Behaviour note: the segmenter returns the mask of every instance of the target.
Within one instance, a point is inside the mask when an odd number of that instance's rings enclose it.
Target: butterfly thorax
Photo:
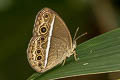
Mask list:
[[[72,47],[67,49],[69,50],[68,51],[66,56],[69,57],[75,53],[76,53],[75,48],[76,50],[76,41],[73,41]]]

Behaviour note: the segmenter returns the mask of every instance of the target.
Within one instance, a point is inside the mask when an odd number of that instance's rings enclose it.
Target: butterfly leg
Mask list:
[[[66,61],[66,57],[63,61],[62,65],[63,67]]]
[[[78,60],[77,56],[76,51],[73,51],[75,61],[79,61]]]

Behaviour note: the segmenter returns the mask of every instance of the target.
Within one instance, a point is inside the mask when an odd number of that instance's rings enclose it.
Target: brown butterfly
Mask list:
[[[77,61],[76,54],[76,50],[75,52],[76,44],[76,40],[82,36],[86,34],[86,33],[80,36],[75,39],[76,34],[78,30],[78,28],[73,39],[73,42],[70,33],[66,25],[62,19],[58,16],[58,14],[52,10],[48,8],[43,8],[45,9],[40,10],[37,15],[36,18],[33,30],[33,35],[30,41],[28,46],[27,53],[28,60],[32,68],[38,72],[42,73],[54,67],[58,64],[61,64],[63,61],[63,65],[64,64],[67,57],[69,57],[74,54],[75,61],[76,59]]]

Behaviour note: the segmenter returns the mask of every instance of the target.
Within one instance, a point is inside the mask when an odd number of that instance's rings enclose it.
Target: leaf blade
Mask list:
[[[112,31],[105,33],[102,35],[98,36],[83,43],[77,46],[76,52],[77,52],[79,57],[79,61],[76,62],[72,59],[74,58],[69,58],[66,63],[63,67],[59,66],[56,68],[45,73],[40,75],[38,73],[34,73],[38,75],[36,76],[33,75],[31,79],[30,77],[29,80],[33,79],[34,80],[43,80],[54,79],[68,77],[84,75],[93,74],[109,72],[120,71],[120,66],[119,62],[120,56],[120,38],[119,36],[120,32],[120,28],[119,28],[117,29],[116,29]]]

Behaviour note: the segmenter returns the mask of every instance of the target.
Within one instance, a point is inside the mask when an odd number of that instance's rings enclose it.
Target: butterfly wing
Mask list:
[[[52,37],[55,37],[60,39],[64,41],[65,41],[69,48],[72,48],[72,39],[69,31],[66,25],[62,19],[59,17],[61,16],[59,16],[56,14],[55,13],[56,18],[55,16],[55,21],[54,26],[53,33]]]
[[[44,69],[46,57],[46,51],[48,43],[48,38],[50,29],[51,25],[50,27],[51,22],[53,19],[53,14],[51,14],[49,9],[43,9],[37,14],[33,30],[33,36],[30,41],[29,44],[27,51],[28,60],[33,69],[34,69],[38,72],[42,72],[43,68]]]
[[[46,8],[42,9],[39,13],[38,11],[38,14],[35,21],[33,32],[33,36],[29,43],[28,49],[27,50],[28,60],[33,69],[34,69],[38,72],[44,72],[50,69],[63,61],[66,57],[68,49],[71,49],[72,47],[72,41],[70,33],[67,27],[62,19],[52,10],[48,8]]]
[[[58,64],[62,63],[62,62],[66,57],[68,54],[68,50],[72,48],[72,39],[69,31],[63,20],[53,11],[51,9],[52,13],[53,15],[54,13],[55,18],[53,26],[53,28],[50,44],[50,49],[47,62],[47,66],[46,67],[43,71],[43,72],[48,70],[57,65]]]

